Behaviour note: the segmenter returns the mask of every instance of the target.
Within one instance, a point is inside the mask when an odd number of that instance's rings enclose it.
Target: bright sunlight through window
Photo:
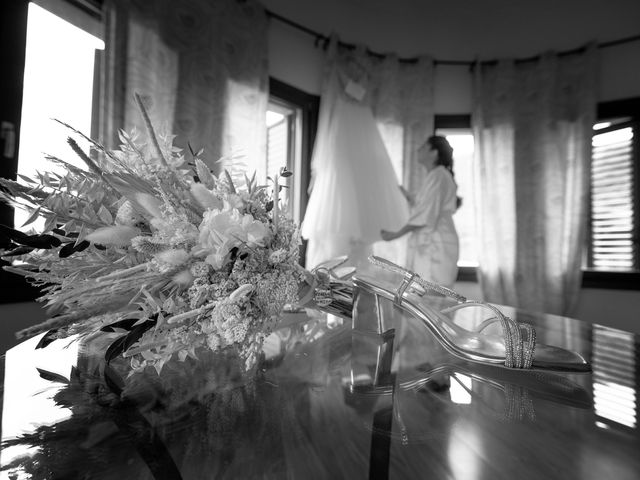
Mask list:
[[[458,194],[462,199],[462,204],[454,216],[454,222],[459,236],[460,246],[460,253],[458,266],[465,267],[478,267],[476,246],[477,242],[475,226],[474,197],[473,161],[474,153],[474,137],[469,129],[438,129],[437,134],[445,136],[453,149],[455,179],[458,186]]]
[[[37,170],[57,170],[47,162],[43,154],[56,156],[77,165],[82,162],[71,152],[66,140],[70,131],[51,119],[58,119],[89,135],[91,134],[91,122],[95,49],[104,49],[104,42],[33,3],[29,3],[25,62],[24,83],[18,173],[27,176],[33,176]],[[27,218],[26,212],[16,211],[15,224],[19,229]],[[79,143],[84,150],[88,152],[88,145]]]

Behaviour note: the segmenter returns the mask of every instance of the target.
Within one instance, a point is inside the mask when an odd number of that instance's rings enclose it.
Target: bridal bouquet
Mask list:
[[[65,168],[65,173],[39,172],[36,179],[20,176],[21,182],[0,179],[0,195],[5,201],[30,213],[27,224],[41,217],[45,225],[40,233],[28,234],[2,226],[0,232],[8,248],[0,252],[4,259],[18,260],[6,269],[24,276],[43,290],[42,300],[53,317],[41,324],[18,333],[20,337],[48,331],[47,339],[64,337],[73,334],[87,335],[100,331],[122,333],[106,350],[107,361],[121,355],[129,359],[133,372],[153,366],[159,373],[168,359],[194,357],[200,347],[216,352],[232,347],[237,349],[246,369],[254,365],[264,337],[269,334],[284,304],[297,302],[298,286],[306,274],[298,264],[299,234],[297,226],[284,214],[279,204],[279,178],[271,179],[272,185],[262,186],[235,166],[215,176],[202,159],[202,152],[185,153],[172,145],[173,138],[156,136],[140,99],[136,96],[147,130],[147,143],[142,143],[136,134],[119,133],[122,145],[115,152],[71,129],[91,143],[91,155],[87,155],[71,137],[67,142],[88,167],[82,170],[56,157],[48,159]],[[291,175],[284,168],[280,177]]]

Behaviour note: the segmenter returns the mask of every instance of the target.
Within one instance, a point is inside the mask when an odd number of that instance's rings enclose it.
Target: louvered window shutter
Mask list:
[[[635,187],[634,183],[636,165],[634,165],[636,138],[638,132],[636,123],[627,122],[596,131],[593,136],[592,147],[591,188],[591,230],[589,252],[589,267],[598,270],[621,270],[628,271],[637,269],[638,265],[637,243],[635,242],[637,215],[634,196]]]
[[[634,334],[594,324],[593,329],[593,354],[592,358],[593,378],[594,409],[599,422],[611,425],[610,421],[629,428],[637,428],[638,399],[636,397],[637,359],[637,352],[635,348]]]

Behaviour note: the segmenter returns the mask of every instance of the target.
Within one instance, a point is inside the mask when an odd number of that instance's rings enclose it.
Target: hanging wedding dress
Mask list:
[[[366,71],[352,59],[339,65],[337,60],[333,62],[322,97],[318,130],[312,161],[312,190],[302,226],[302,236],[308,240],[306,266],[311,269],[322,261],[344,254],[349,255],[351,264],[357,266],[364,265],[374,242],[381,240],[380,230],[397,230],[407,223],[408,217],[408,205],[398,186],[398,180],[371,110],[364,101],[366,94]]]

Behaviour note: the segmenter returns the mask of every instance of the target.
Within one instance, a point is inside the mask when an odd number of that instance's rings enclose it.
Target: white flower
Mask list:
[[[229,194],[226,199],[225,198],[224,205],[225,209],[239,209],[243,207],[244,203],[243,199],[237,194]]]
[[[273,264],[274,265],[281,263],[287,258],[287,251],[281,248],[274,251],[269,254],[269,263]]]
[[[183,249],[170,249],[159,253],[155,256],[157,260],[171,265],[176,266],[181,265],[187,262],[189,258],[189,254]]]
[[[212,266],[213,268],[217,270],[223,267],[226,254],[225,255],[221,255],[217,254],[213,253],[215,254],[210,254],[205,257],[205,262]]]
[[[206,209],[219,209],[223,206],[223,202],[210,190],[202,183],[191,183],[190,190],[191,194],[198,203],[201,206]]]
[[[268,231],[264,223],[256,220],[250,215],[246,214],[243,218],[243,230],[246,234],[249,244],[254,245],[258,245],[263,246],[263,241]]]
[[[168,214],[162,218],[156,217],[151,220],[151,224],[156,230],[154,237],[157,243],[167,243],[173,245],[188,244],[192,244],[196,243],[199,233],[197,227],[188,221],[185,216]]]
[[[241,215],[237,209],[222,210],[216,209],[206,211],[203,216],[203,220],[199,227],[199,243],[196,249],[196,254],[207,254],[205,261],[217,269],[221,267],[225,257],[234,247],[246,244],[250,246],[262,246],[264,238],[268,231],[265,225],[249,214]]]
[[[192,274],[191,274],[189,270],[184,270],[174,275],[172,280],[177,284],[183,286],[188,286],[192,283],[194,278]]]

